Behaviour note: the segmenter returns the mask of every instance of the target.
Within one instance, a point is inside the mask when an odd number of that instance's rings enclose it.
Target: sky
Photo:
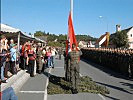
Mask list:
[[[34,33],[37,31],[42,31],[49,32],[53,34],[67,34],[68,30],[68,19],[70,8],[70,0],[1,0],[1,23],[6,24],[19,29],[28,34],[29,33]],[[116,25],[119,24],[121,25],[121,29],[125,29],[130,27],[133,26],[133,0],[73,0],[74,1],[73,16],[73,23],[75,31],[75,34],[82,34],[89,35],[95,37],[99,37],[107,31],[109,31],[112,35],[116,30]],[[101,16],[103,17],[98,17]]]

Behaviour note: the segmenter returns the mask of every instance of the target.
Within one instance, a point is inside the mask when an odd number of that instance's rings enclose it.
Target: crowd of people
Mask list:
[[[16,75],[18,71],[22,70],[21,69],[25,70],[29,73],[31,77],[34,77],[36,73],[36,72],[40,74],[43,72],[44,72],[45,68],[54,68],[54,62],[55,56],[56,56],[58,52],[57,53],[57,48],[52,47],[48,46],[42,46],[42,44],[40,43],[36,43],[33,41],[26,41],[26,42],[22,44],[18,47],[18,44],[12,39],[7,39],[6,36],[2,35],[0,39],[0,58],[1,74],[1,78],[0,82],[2,83],[6,83],[8,78],[12,76],[12,75]],[[8,77],[8,73],[9,71],[11,75],[9,76]]]

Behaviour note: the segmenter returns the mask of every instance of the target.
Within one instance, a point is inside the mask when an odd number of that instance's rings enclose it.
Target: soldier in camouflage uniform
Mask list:
[[[66,69],[66,80],[70,82],[71,80],[71,70],[70,65],[71,65],[70,60],[67,55],[66,66],[67,66]]]
[[[58,52],[59,56],[59,60],[61,60],[62,50],[60,47]]]
[[[79,80],[79,62],[80,52],[76,50],[76,47],[74,43],[72,46],[72,50],[68,55],[68,56],[70,60],[70,65],[71,77],[72,87],[72,91],[74,94],[78,93],[78,89],[77,91]]]
[[[66,81],[70,82],[71,78],[70,80],[70,59],[68,59],[68,55],[64,52],[64,57],[65,57],[64,61],[65,59],[64,63],[65,61],[64,65],[65,73],[65,77]]]
[[[133,79],[133,50],[130,50],[130,73],[129,77]]]
[[[43,59],[44,59],[43,56],[42,48],[40,47],[38,47],[37,56],[37,69],[39,74],[41,74],[43,66],[42,58]]]

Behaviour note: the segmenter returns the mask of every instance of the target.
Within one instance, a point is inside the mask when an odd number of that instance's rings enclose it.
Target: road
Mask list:
[[[80,64],[80,71],[83,75],[87,75],[91,77],[97,84],[106,86],[109,89],[110,93],[110,94],[105,96],[106,100],[132,100],[133,98],[133,81],[128,79],[125,79],[127,78],[123,76],[110,70],[98,65],[89,62],[84,60],[85,61],[81,61]]]
[[[50,73],[57,76],[64,76],[64,61],[63,57],[62,60],[56,59],[55,62],[55,68],[53,69],[46,69],[44,73],[40,75],[41,74],[37,74],[35,77],[29,78],[29,79],[23,86],[17,95],[19,99],[20,100],[63,100],[61,99],[66,100],[132,100],[133,96],[133,81],[127,79],[119,74],[116,73],[108,69],[106,69],[102,67],[95,64],[91,63],[81,60],[80,63],[80,74],[83,75],[87,75],[91,77],[97,84],[106,86],[109,89],[110,93],[109,95],[103,96],[99,94],[84,93],[72,94],[66,94],[60,95],[62,94],[54,95],[47,95],[47,88],[46,88],[48,84],[48,74],[46,73]]]

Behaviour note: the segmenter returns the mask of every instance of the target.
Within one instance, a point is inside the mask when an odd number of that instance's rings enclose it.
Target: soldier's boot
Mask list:
[[[79,93],[78,92],[78,90],[76,89],[72,89],[72,93],[75,94]]]
[[[38,73],[41,74],[41,70],[38,70]]]
[[[52,66],[53,70],[54,68],[54,63]]]
[[[31,77],[34,77],[34,73],[32,71],[30,74]]]

